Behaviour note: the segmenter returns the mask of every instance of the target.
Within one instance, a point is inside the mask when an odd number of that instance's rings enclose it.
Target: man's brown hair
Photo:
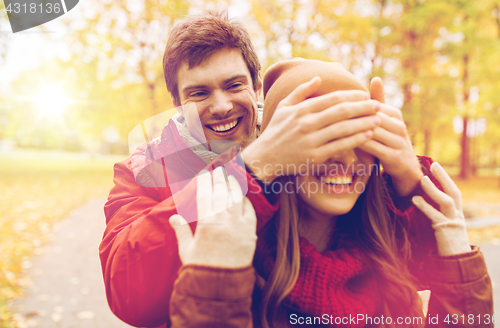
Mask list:
[[[254,91],[258,89],[258,75],[261,68],[256,52],[251,42],[249,34],[243,26],[238,22],[228,18],[227,13],[221,12],[208,12],[203,14],[189,16],[175,25],[172,29],[166,47],[163,59],[163,67],[166,84],[168,90],[176,102],[180,104],[178,88],[177,74],[182,62],[187,61],[189,68],[195,67],[199,65],[217,51],[228,48],[233,49],[239,49],[250,73],[252,79]]]

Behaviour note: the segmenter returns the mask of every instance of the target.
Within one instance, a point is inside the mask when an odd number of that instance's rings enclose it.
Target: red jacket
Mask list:
[[[183,142],[173,122],[169,121],[168,125],[163,129],[161,138],[140,146],[126,161],[114,165],[114,186],[111,190],[104,208],[107,224],[99,250],[108,302],[112,311],[122,320],[132,325],[144,327],[169,327],[169,302],[181,263],[179,257],[175,233],[167,219],[178,212],[185,217],[194,232],[196,222],[196,183],[192,178],[207,165],[192,151]],[[278,204],[269,202],[258,182],[245,169],[240,158],[235,156],[234,149],[218,157],[214,166],[224,165],[229,174],[234,175],[242,186],[243,191],[248,184],[247,196],[253,204],[258,218],[257,231],[269,221],[278,208]],[[403,218],[413,225],[411,241],[421,246],[416,248],[420,251],[422,260],[435,245],[432,228],[430,222],[415,219],[420,213],[414,210],[414,206],[408,206],[408,199],[399,199],[402,210],[391,207],[394,214]],[[424,171],[432,161],[428,158],[420,158]],[[417,260],[420,254],[414,254]]]
[[[178,271],[181,266],[175,233],[167,220],[181,208],[181,213],[190,223],[197,217],[196,208],[196,183],[188,183],[196,174],[207,166],[203,161],[188,148],[182,140],[173,122],[169,121],[168,125],[163,129],[161,138],[140,146],[129,159],[114,165],[114,184],[104,208],[107,224],[99,250],[107,297],[111,310],[122,320],[132,325],[144,327],[168,327],[169,302]],[[259,220],[259,228],[270,219],[278,208],[278,204],[271,204],[266,198],[259,184],[243,167],[241,160],[233,149],[218,157],[214,166],[224,165],[229,174],[234,175],[242,185],[248,185],[247,197],[251,200]],[[192,222],[190,227],[194,230],[196,223]]]

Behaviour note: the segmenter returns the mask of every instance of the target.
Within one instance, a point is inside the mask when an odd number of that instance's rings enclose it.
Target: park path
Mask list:
[[[34,257],[27,272],[32,282],[26,290],[25,297],[14,301],[11,307],[17,312],[16,317],[20,327],[63,328],[124,328],[131,327],[114,316],[110,310],[106,300],[103,281],[98,254],[98,248],[105,226],[105,220],[103,211],[104,199],[96,199],[90,201],[83,206],[72,211],[69,217],[55,226],[51,242],[43,247],[41,254]]]
[[[105,226],[103,207],[105,200],[101,199],[95,199],[72,212],[70,216],[55,227],[52,241],[44,247],[41,254],[34,257],[27,273],[33,283],[27,288],[25,297],[14,301],[12,305],[21,328],[28,327],[55,328],[125,328],[130,326],[117,319],[110,311],[106,301],[98,253],[98,248]],[[481,249],[484,255],[493,284],[497,327],[500,327],[500,269],[500,243],[481,244]]]

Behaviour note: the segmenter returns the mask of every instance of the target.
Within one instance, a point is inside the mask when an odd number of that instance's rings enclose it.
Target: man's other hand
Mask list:
[[[412,192],[420,182],[423,176],[418,159],[414,151],[408,135],[406,126],[403,120],[402,112],[398,108],[385,104],[385,100],[384,87],[382,81],[378,76],[371,80],[370,87],[371,98],[380,102],[380,111],[376,114],[381,120],[381,125],[375,128],[373,138],[362,145],[359,148],[373,155],[379,159],[385,172],[391,176],[395,190],[399,196],[405,196]]]

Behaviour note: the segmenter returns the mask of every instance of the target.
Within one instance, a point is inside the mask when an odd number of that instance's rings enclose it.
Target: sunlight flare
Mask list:
[[[53,116],[60,117],[62,113],[65,108],[70,103],[70,99],[65,96],[62,86],[44,86],[39,93],[35,98],[36,103],[38,108],[40,117],[49,116]]]

